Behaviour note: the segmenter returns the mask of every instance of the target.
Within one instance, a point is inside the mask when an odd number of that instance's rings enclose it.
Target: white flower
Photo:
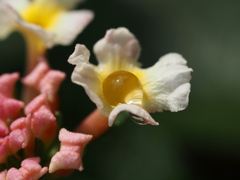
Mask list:
[[[117,115],[122,111],[129,111],[133,118],[141,124],[147,124],[158,125],[147,112],[153,112],[167,110],[174,112],[182,110],[186,108],[188,104],[188,99],[190,91],[190,82],[192,69],[187,67],[187,62],[182,56],[176,53],[170,53],[160,58],[158,62],[151,67],[141,70],[140,65],[137,61],[140,53],[140,45],[134,35],[125,28],[109,29],[104,38],[98,41],[94,47],[94,54],[95,52],[99,64],[96,66],[89,63],[89,58],[90,54],[87,48],[83,45],[77,44],[73,53],[68,59],[69,63],[76,65],[76,66],[72,74],[72,81],[75,83],[84,87],[86,92],[90,98],[96,105],[102,114],[109,116],[109,126],[111,126]]]
[[[70,44],[75,38],[88,24],[93,18],[93,12],[87,10],[83,10],[69,11],[69,9],[73,8],[76,4],[82,1],[82,0],[29,0],[0,0],[0,38],[3,39],[7,37],[13,30],[19,30],[24,33],[27,34],[33,33],[43,41],[45,45],[49,48],[57,44],[66,45]]]

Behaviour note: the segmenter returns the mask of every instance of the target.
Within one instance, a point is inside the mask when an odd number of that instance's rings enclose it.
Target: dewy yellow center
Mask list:
[[[117,71],[107,76],[107,78],[103,81],[102,86],[102,88],[103,94],[105,98],[111,106],[116,106],[120,104],[132,104],[141,106],[142,105],[143,91],[142,86],[138,78],[133,74],[129,72],[125,71]]]
[[[45,1],[34,0],[26,9],[25,9],[20,13],[22,18],[27,22],[35,24],[40,26],[45,29],[49,29],[54,26],[56,22],[59,17],[58,15],[62,12],[63,12],[63,9],[61,7],[54,3],[50,1],[49,2]]]

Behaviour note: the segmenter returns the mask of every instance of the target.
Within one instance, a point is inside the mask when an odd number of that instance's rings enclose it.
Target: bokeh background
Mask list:
[[[85,44],[91,51],[95,42],[104,36],[107,29],[123,26],[128,28],[140,40],[142,51],[139,61],[146,67],[153,65],[162,55],[171,52],[177,52],[181,54],[187,59],[189,67],[193,68],[191,84],[192,88],[188,109],[177,113],[167,112],[153,114],[154,119],[159,122],[160,126],[139,126],[133,123],[129,118],[120,126],[112,127],[107,133],[87,147],[83,160],[85,170],[81,172],[76,171],[70,176],[61,179],[82,180],[128,180],[132,179],[145,180],[208,180],[223,179],[234,180],[240,179],[240,120],[239,116],[240,100],[240,85],[239,81],[240,71],[240,1],[234,0],[203,0],[199,1],[192,0],[89,0],[77,8],[84,8],[93,10],[96,16],[94,20],[76,40],[69,47],[57,46],[48,51],[47,55],[52,68],[66,72],[67,76],[61,87],[60,93],[61,101],[61,110],[64,120],[63,126],[72,131],[95,107],[84,92],[83,88],[71,83],[70,76],[74,67],[67,63],[67,59],[74,49],[76,43]],[[0,74],[17,71],[23,72],[25,55],[24,39],[18,34],[14,33],[8,39],[0,42]],[[92,53],[91,62],[96,63],[96,58]]]

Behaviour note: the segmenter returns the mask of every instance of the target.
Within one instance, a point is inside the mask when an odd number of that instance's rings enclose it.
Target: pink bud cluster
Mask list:
[[[35,139],[39,139],[45,146],[49,147],[58,134],[58,127],[55,115],[57,98],[57,92],[61,82],[65,78],[65,74],[62,72],[50,69],[47,63],[44,59],[41,59],[33,71],[22,80],[25,85],[33,88],[39,92],[37,96],[35,97],[27,104],[14,98],[14,87],[19,78],[19,73],[5,74],[0,76],[0,164],[5,164],[6,169],[0,172],[0,180],[22,180],[29,179],[36,180],[48,172],[52,173],[58,170],[75,169],[83,170],[82,161],[81,161],[83,149],[87,143],[91,140],[92,136],[84,134],[70,132],[65,129],[61,129],[59,135],[59,139],[61,143],[60,151],[55,154],[51,160],[42,166],[39,164],[42,164],[40,157],[35,157],[36,143]],[[7,159],[12,156],[21,162],[19,170],[15,167],[11,167]],[[22,149],[24,155],[18,153]],[[49,168],[47,166],[50,161]]]

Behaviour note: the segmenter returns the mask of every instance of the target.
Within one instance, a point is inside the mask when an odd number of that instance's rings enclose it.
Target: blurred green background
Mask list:
[[[64,126],[70,130],[74,129],[81,120],[91,112],[95,107],[84,92],[83,88],[72,83],[70,79],[71,73],[74,67],[67,63],[67,59],[74,49],[76,43],[84,44],[92,51],[93,44],[104,36],[107,29],[123,26],[128,28],[139,40],[142,47],[142,52],[139,60],[145,68],[152,65],[163,55],[170,52],[177,52],[181,54],[187,59],[189,67],[193,68],[189,106],[186,110],[177,113],[167,112],[153,114],[154,119],[159,122],[160,126],[138,126],[128,119],[121,126],[113,127],[103,136],[88,146],[83,161],[85,170],[81,172],[76,171],[70,176],[62,179],[103,180],[128,180],[132,179],[145,180],[199,180],[226,179],[231,180],[240,179],[240,120],[239,116],[240,98],[239,68],[240,64],[240,1],[234,0],[211,1],[181,0],[90,0],[78,7],[94,10],[96,16],[94,20],[74,42],[70,47],[57,46],[48,51],[48,58],[53,69],[57,69],[66,72],[67,76],[61,87],[60,93],[61,101],[61,109],[64,119]],[[0,42],[0,73],[19,71],[23,73],[25,53],[24,40],[19,34],[14,33],[6,40]],[[95,55],[91,54],[91,62],[96,63]]]

